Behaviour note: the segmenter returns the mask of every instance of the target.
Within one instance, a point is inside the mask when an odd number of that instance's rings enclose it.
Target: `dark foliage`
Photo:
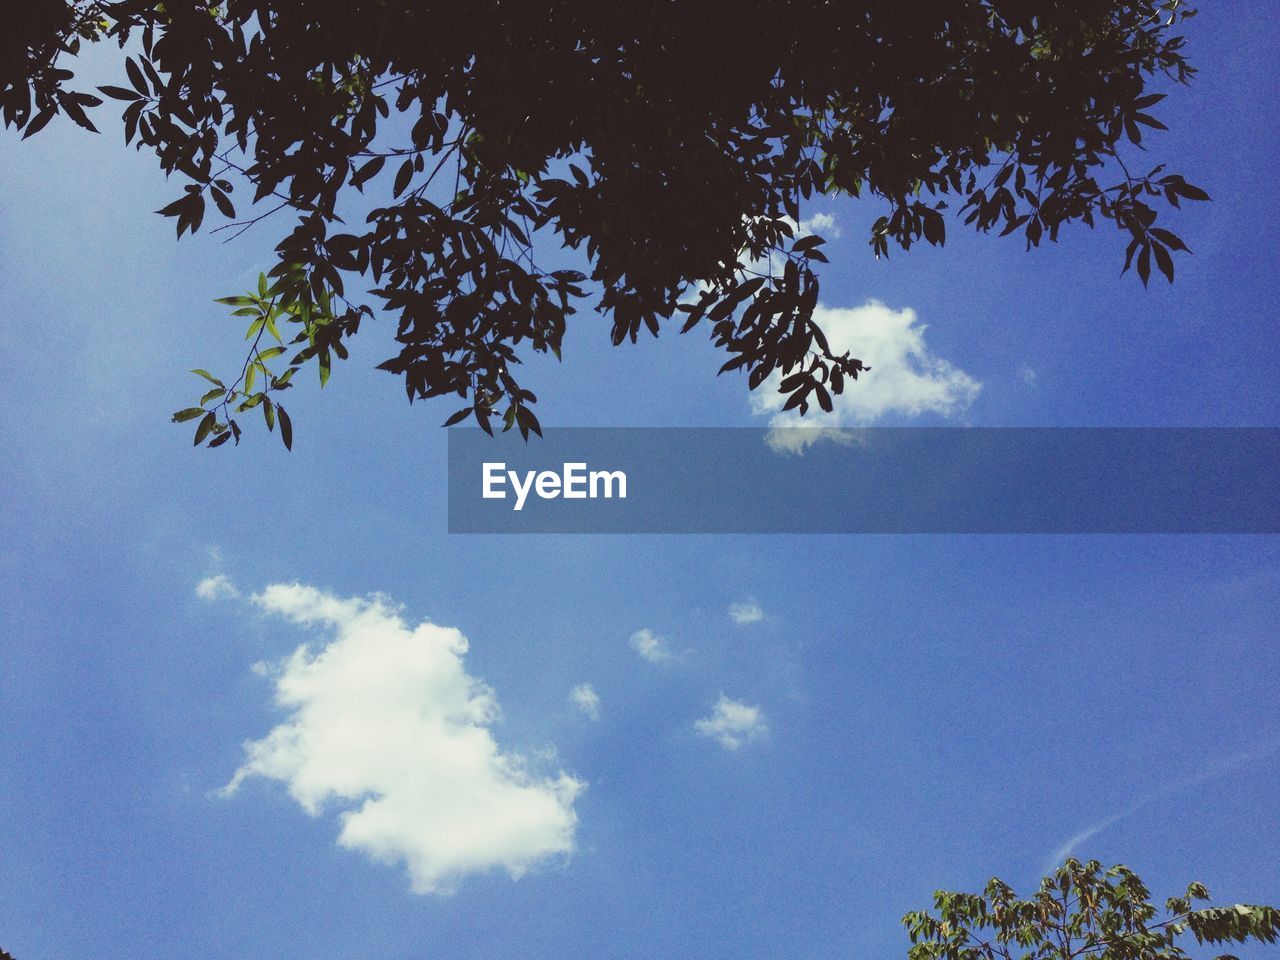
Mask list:
[[[802,204],[816,195],[863,196],[882,208],[868,240],[875,255],[946,240],[946,214],[982,232],[1018,233],[1031,248],[1073,222],[1115,226],[1144,285],[1153,265],[1171,281],[1182,240],[1157,223],[1157,206],[1208,197],[1162,165],[1136,167],[1145,131],[1164,127],[1151,112],[1164,95],[1151,86],[1190,79],[1179,25],[1192,14],[1177,0],[774,0],[653,0],[647,3],[390,0],[96,0],[47,0],[30,4],[0,45],[0,107],[6,124],[31,136],[60,112],[87,129],[104,96],[122,108],[127,141],[155,153],[165,171],[188,179],[182,194],[162,210],[181,234],[199,230],[211,209],[240,229],[279,210],[294,218],[257,293],[225,300],[248,321],[252,348],[231,385],[208,374],[210,392],[175,419],[198,420],[196,441],[217,445],[241,434],[231,415],[257,407],[290,444],[290,422],[276,401],[300,366],[314,361],[322,381],[374,306],[396,318],[400,352],[381,366],[403,378],[410,400],[455,394],[464,404],[451,419],[537,432],[532,396],[514,377],[523,350],[559,354],[568,316],[585,297],[610,321],[615,345],[676,322],[684,332],[702,324],[754,390],[777,370],[788,407],[824,406],[866,367],[850,354],[835,355],[814,320],[822,239],[795,235]],[[120,44],[119,84],[77,91],[73,55],[87,41]],[[579,250],[590,273],[540,267],[549,243]],[[375,284],[368,296],[347,291],[357,277]]]

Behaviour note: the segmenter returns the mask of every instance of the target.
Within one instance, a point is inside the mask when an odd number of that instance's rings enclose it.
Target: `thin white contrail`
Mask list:
[[[1169,784],[1148,794],[1120,811],[1080,831],[1062,843],[1050,856],[1042,872],[1048,875],[1065,861],[1078,846],[1120,821],[1164,797],[1226,774],[1247,764],[1264,758],[1280,751],[1280,737],[1275,737],[1259,748],[1230,755],[1206,766],[1195,774]]]

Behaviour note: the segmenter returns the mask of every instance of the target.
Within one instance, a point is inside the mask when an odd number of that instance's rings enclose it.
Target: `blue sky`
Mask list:
[[[241,335],[211,298],[235,292],[270,264],[271,230],[259,228],[229,246],[205,234],[174,244],[171,222],[148,215],[176,191],[106,123],[99,139],[58,121],[20,149],[4,142],[0,290],[7,346],[0,354],[0,503],[0,945],[23,960],[165,956],[380,957],[903,956],[907,943],[898,919],[938,888],[976,889],[992,874],[1026,890],[1075,836],[1075,854],[1130,863],[1162,898],[1198,878],[1222,901],[1280,902],[1280,751],[1280,543],[1269,537],[464,537],[445,533],[443,406],[406,406],[400,382],[371,368],[388,354],[389,333],[373,325],[323,392],[308,382],[289,396],[297,436],[291,456],[259,429],[235,450],[198,451],[167,416],[198,393],[188,368],[230,369]],[[941,425],[1277,425],[1276,271],[1277,23],[1267,4],[1211,5],[1191,24],[1199,81],[1170,99],[1154,149],[1215,196],[1176,219],[1195,256],[1180,258],[1174,288],[1119,277],[1120,238],[1078,231],[1039,251],[954,230],[949,245],[875,262],[863,241],[872,210],[842,204],[813,210],[835,219],[823,297],[831,321],[857,335],[877,316],[902,328],[882,349],[902,383],[877,401],[875,422]],[[440,690],[501,704],[477,713],[482,788],[550,797],[518,838],[427,858],[449,874],[436,892],[413,892],[432,876],[337,843],[350,802],[334,796],[311,817],[297,801],[297,753],[276,754],[229,794],[220,791],[250,761],[244,747],[298,718],[274,700],[277,683],[307,673],[284,662],[302,642],[323,650],[337,630],[290,622],[329,600],[387,596],[364,625],[338,624],[354,644],[390,643],[389,666],[356,701],[393,725],[405,716],[379,685],[403,676],[394,639],[426,620],[466,635],[466,653],[440,629],[418,635],[441,649]],[[609,349],[606,323],[586,313],[570,331],[563,364],[536,364],[530,373],[544,425],[763,425],[740,379],[713,376],[721,360],[698,333]],[[459,733],[458,713],[427,713],[435,726],[398,748],[394,729],[357,746],[372,769],[357,775],[413,805],[440,796],[401,778],[431,735]],[[322,715],[351,693],[342,673],[312,676],[305,770],[326,790],[342,792]],[[395,850],[428,848],[443,834],[428,816],[378,835]],[[222,575],[239,596],[198,597],[197,585]],[[595,719],[570,697],[584,683],[599,697]],[[756,604],[759,619],[738,623],[732,605]],[[471,826],[466,792],[450,814]]]

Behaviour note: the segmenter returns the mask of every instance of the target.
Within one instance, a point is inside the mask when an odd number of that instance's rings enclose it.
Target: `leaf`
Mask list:
[[[458,423],[466,419],[472,413],[472,407],[468,406],[457,411],[448,418],[442,425],[444,427],[449,427]]]
[[[212,449],[218,447],[230,440],[232,437],[232,433],[228,431],[222,433],[209,443],[209,448]]]
[[[398,197],[407,187],[412,177],[414,170],[412,161],[406,160],[402,165],[396,176],[393,189],[393,197]]]
[[[181,216],[189,202],[188,195],[181,197],[155,212],[160,215],[168,217]]]
[[[106,95],[115,99],[125,101],[138,101],[143,99],[142,95],[132,90],[117,86],[105,85],[97,88]]]
[[[234,219],[236,214],[233,204],[224,192],[216,187],[211,187],[211,193],[218,208],[228,219]]]
[[[60,98],[61,105],[65,113],[79,126],[91,132],[98,133],[97,129],[88,118],[81,106],[76,100],[70,97]]]
[[[818,399],[819,405],[824,412],[831,413],[833,410],[833,402],[826,388],[820,383],[815,384],[815,392]]]
[[[277,404],[276,411],[279,419],[281,439],[287,450],[291,450],[292,445],[293,433],[291,421],[285,409]]]
[[[377,175],[385,164],[386,157],[379,156],[372,159],[360,167],[353,175],[350,182],[357,189],[361,188],[363,184]]]
[[[22,138],[24,140],[37,133],[46,126],[56,113],[56,108],[49,107],[39,113],[28,123]]]
[[[1171,284],[1174,279],[1174,267],[1171,256],[1167,249],[1163,246],[1157,243],[1153,243],[1152,248],[1156,261],[1157,266]]]
[[[197,418],[208,413],[201,407],[191,407],[176,412],[172,415],[171,422],[177,423],[184,422]]]
[[[224,387],[224,383],[208,372],[202,369],[194,369],[189,372],[200,376],[210,382],[220,387]]]
[[[1167,229],[1159,228],[1152,228],[1150,232],[1157,239],[1164,244],[1172,249],[1181,251],[1190,252],[1189,248],[1186,245],[1180,238]]]
[[[216,418],[214,412],[208,412],[197,428],[192,446],[199,446],[213,430],[216,422]]]
[[[1174,190],[1184,198],[1197,201],[1208,201],[1211,199],[1209,194],[1203,190],[1184,181],[1180,181],[1173,185]]]
[[[131,57],[126,59],[125,65],[127,74],[130,81],[138,92],[143,95],[149,95],[149,89],[143,73]]]
[[[265,399],[262,405],[264,419],[270,432],[274,431],[276,417],[275,412],[274,405],[270,399]]]

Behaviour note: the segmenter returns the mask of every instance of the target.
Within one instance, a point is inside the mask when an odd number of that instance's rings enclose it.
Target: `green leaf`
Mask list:
[[[216,418],[214,412],[208,412],[197,428],[193,444],[195,446],[199,446],[213,430],[216,422]]]
[[[185,408],[172,414],[171,422],[179,423],[191,420],[206,414],[206,411],[201,407]]]
[[[264,418],[268,428],[269,432],[274,431],[275,423],[275,414],[274,405],[270,399],[264,399],[262,406]]]
[[[202,369],[194,369],[189,372],[200,376],[210,382],[220,387],[224,387],[224,383],[208,372]]]

